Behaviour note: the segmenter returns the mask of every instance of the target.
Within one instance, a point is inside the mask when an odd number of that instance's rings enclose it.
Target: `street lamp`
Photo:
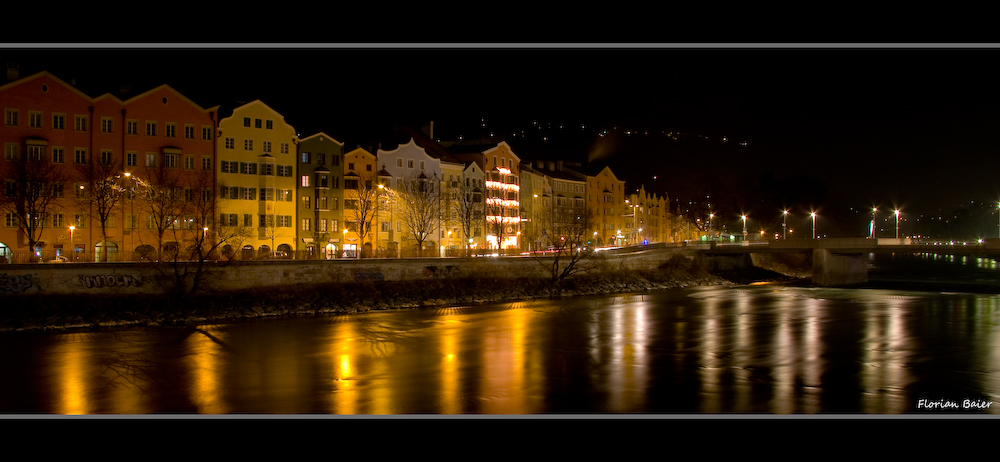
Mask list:
[[[747,237],[747,233],[746,224],[747,217],[745,214],[741,216],[743,227],[744,242],[745,242]]]
[[[899,218],[900,210],[896,209],[894,213],[896,218],[896,239],[899,239]]]
[[[709,238],[712,239],[713,235],[713,231],[714,213],[710,213],[709,228]]]
[[[816,240],[816,214],[815,212],[811,212],[812,222],[812,238]]]
[[[74,242],[74,235],[75,225],[70,225],[69,228],[71,232],[71,256],[73,257],[73,261],[76,261],[76,254]]]
[[[782,237],[783,239],[787,239],[787,220],[788,210],[784,210],[783,213],[783,221],[782,226],[783,230]]]
[[[870,233],[871,234],[871,238],[876,238],[877,234],[877,224],[876,217],[877,207],[873,207],[872,210],[872,221]]]

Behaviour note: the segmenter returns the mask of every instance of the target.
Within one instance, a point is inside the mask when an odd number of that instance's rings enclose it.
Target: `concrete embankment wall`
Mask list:
[[[547,277],[553,261],[552,257],[540,258],[517,257],[487,258],[374,259],[321,261],[303,260],[258,262],[206,263],[203,286],[207,291],[223,291],[271,287],[279,288],[300,284],[371,281],[402,281],[453,277],[484,276],[502,278]],[[54,294],[164,294],[172,292],[176,286],[175,267],[167,264],[111,263],[64,264],[0,265],[0,295],[43,293]],[[607,255],[599,253],[585,262],[586,266],[601,269],[654,269],[676,254],[683,253],[683,249],[660,248],[623,255]],[[184,271],[194,272],[195,264],[191,263],[177,267]]]

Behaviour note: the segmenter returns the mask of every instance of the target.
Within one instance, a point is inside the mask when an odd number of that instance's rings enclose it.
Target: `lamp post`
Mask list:
[[[782,236],[783,239],[787,239],[787,220],[788,210],[783,210],[783,220],[782,227],[783,231]]]
[[[745,214],[741,216],[743,226],[743,230],[744,242],[746,242],[747,234],[746,223],[747,217]]]
[[[900,210],[896,209],[894,213],[896,218],[896,239],[899,239],[899,218]]]
[[[815,212],[811,212],[812,222],[812,238],[816,240],[816,214]]]
[[[873,207],[872,210],[872,221],[871,230],[870,235],[871,233],[871,238],[874,239],[877,237],[877,224],[876,217],[877,207]]]
[[[76,254],[74,242],[74,235],[75,225],[70,225],[69,228],[71,232],[71,255],[74,259],[72,261],[76,262]]]
[[[709,220],[709,238],[712,239],[713,235],[713,231],[714,213],[710,213]]]

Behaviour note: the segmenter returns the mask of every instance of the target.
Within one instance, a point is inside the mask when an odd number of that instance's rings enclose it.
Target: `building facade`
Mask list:
[[[5,221],[0,233],[0,255],[10,261],[62,259],[73,261],[110,261],[161,258],[164,250],[174,255],[194,248],[213,224],[215,137],[217,108],[202,108],[165,84],[124,101],[108,93],[93,99],[49,73],[43,72],[0,86],[0,105],[4,110],[4,123],[0,130],[4,150],[3,171],[5,189],[2,203]],[[45,194],[32,193],[41,186]]]
[[[219,159],[218,178],[220,226],[243,229],[245,233],[225,246],[223,253],[229,258],[252,259],[279,258],[291,258],[296,247],[298,219],[295,194],[297,187],[296,169],[297,136],[293,127],[286,123],[281,115],[258,100],[235,108],[231,116],[222,119],[219,124],[218,155]]]
[[[302,226],[296,226],[298,237],[296,241],[300,257],[313,259],[317,258],[332,259],[337,257],[342,237],[339,230],[343,221],[343,143],[321,132],[301,139],[298,144],[297,165],[297,215],[302,221]]]

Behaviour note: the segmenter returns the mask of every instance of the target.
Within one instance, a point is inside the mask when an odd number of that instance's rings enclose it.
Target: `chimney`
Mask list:
[[[6,68],[7,66],[7,81],[11,82],[19,79],[19,64],[14,62],[8,62]]]

